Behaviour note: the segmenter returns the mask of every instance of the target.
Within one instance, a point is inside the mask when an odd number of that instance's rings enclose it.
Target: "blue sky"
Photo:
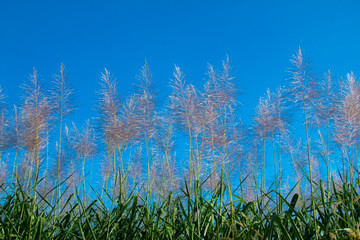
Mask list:
[[[120,80],[123,95],[128,95],[139,69],[146,58],[151,68],[157,88],[165,95],[168,91],[168,81],[171,76],[174,64],[179,65],[186,74],[189,81],[200,87],[204,79],[208,62],[220,67],[221,60],[228,54],[233,64],[233,71],[242,94],[239,99],[243,104],[242,115],[245,119],[250,117],[259,97],[263,95],[267,88],[275,89],[287,76],[286,69],[290,66],[289,59],[300,44],[305,54],[312,60],[313,70],[320,74],[331,68],[337,78],[351,71],[357,73],[360,66],[360,3],[356,1],[192,1],[19,1],[1,0],[0,5],[0,84],[8,94],[10,102],[16,102],[22,90],[17,86],[26,81],[34,66],[44,82],[49,82],[58,69],[62,61],[68,69],[70,81],[76,90],[76,102],[79,107],[74,117],[83,120],[93,116],[99,77],[105,66]]]
[[[221,61],[228,55],[232,62],[234,75],[241,94],[238,99],[242,104],[240,115],[248,123],[260,98],[268,88],[273,90],[281,84],[288,75],[287,70],[290,66],[289,60],[300,45],[307,58],[311,59],[314,72],[320,76],[330,68],[336,79],[351,71],[358,75],[360,67],[360,2],[355,1],[153,1],[20,1],[0,0],[0,84],[9,97],[8,103],[19,103],[23,92],[19,86],[27,81],[33,67],[37,69],[43,82],[48,83],[52,82],[52,75],[58,71],[60,64],[64,63],[68,70],[71,83],[76,92],[76,104],[78,108],[71,118],[79,125],[86,119],[96,116],[96,93],[101,72],[106,68],[120,81],[121,94],[125,98],[134,89],[135,77],[146,59],[153,73],[153,80],[162,98],[170,92],[168,86],[175,64],[181,67],[187,76],[187,80],[199,87],[203,84],[208,62],[220,68]]]

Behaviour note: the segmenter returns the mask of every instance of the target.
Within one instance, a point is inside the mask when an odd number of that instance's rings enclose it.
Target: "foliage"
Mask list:
[[[228,57],[223,61],[220,71],[209,65],[202,90],[189,82],[180,67],[176,66],[170,84],[171,93],[162,106],[154,87],[155,80],[146,61],[139,73],[135,93],[128,96],[120,96],[119,83],[107,69],[101,74],[96,119],[87,120],[82,128],[68,121],[69,116],[75,109],[72,90],[69,85],[67,71],[62,63],[49,90],[42,84],[38,72],[34,68],[29,84],[24,84],[23,104],[9,109],[4,92],[0,87],[0,239],[360,239],[359,151],[360,127],[360,86],[353,74],[348,74],[346,80],[335,81],[329,70],[320,80],[312,73],[310,65],[300,48],[292,58],[288,78],[285,84],[274,91],[268,89],[256,108],[252,123],[246,125],[239,117],[239,103],[237,99],[236,78],[231,73],[231,65]]]

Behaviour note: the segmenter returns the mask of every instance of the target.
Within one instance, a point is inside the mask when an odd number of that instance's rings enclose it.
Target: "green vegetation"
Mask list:
[[[8,194],[4,199],[0,209],[1,215],[0,224],[1,228],[0,239],[360,239],[359,223],[360,215],[360,196],[357,190],[359,185],[346,184],[340,185],[333,184],[334,193],[327,192],[321,182],[321,186],[315,186],[316,191],[313,200],[314,205],[304,199],[297,193],[284,197],[275,192],[264,194],[256,201],[248,202],[234,194],[232,204],[228,202],[220,203],[221,191],[226,191],[225,186],[219,186],[219,190],[211,196],[204,196],[200,186],[192,191],[194,198],[190,198],[190,191],[185,191],[177,197],[170,195],[160,203],[156,202],[145,204],[143,199],[134,194],[125,199],[116,201],[115,208],[107,209],[101,198],[85,205],[78,195],[72,195],[62,204],[52,204],[44,198],[32,199],[20,189]],[[275,195],[280,199],[281,205],[276,205]],[[313,218],[315,212],[317,220]]]
[[[201,90],[186,82],[183,72],[176,65],[170,84],[171,92],[161,108],[152,83],[152,74],[146,61],[139,73],[135,93],[125,98],[119,97],[118,83],[106,68],[101,76],[98,97],[96,121],[86,121],[81,129],[67,119],[75,109],[73,102],[73,92],[69,86],[65,66],[61,66],[49,89],[44,89],[34,68],[29,84],[24,86],[23,104],[10,111],[3,91],[0,87],[0,239],[360,239],[360,188],[359,171],[360,109],[360,86],[352,73],[347,75],[347,79],[334,82],[330,71],[319,79],[310,70],[309,64],[299,49],[291,60],[288,80],[274,92],[268,90],[256,108],[252,123],[247,126],[239,118],[236,86],[228,57],[223,63],[220,71],[209,65],[206,82]]]

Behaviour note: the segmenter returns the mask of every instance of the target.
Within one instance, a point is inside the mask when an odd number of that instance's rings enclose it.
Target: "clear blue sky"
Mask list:
[[[348,71],[360,72],[360,3],[356,1],[117,1],[19,1],[1,0],[0,8],[0,83],[9,96],[9,101],[14,102],[22,92],[17,85],[26,81],[33,67],[37,68],[43,81],[51,81],[51,75],[57,71],[62,61],[68,69],[70,79],[77,92],[76,102],[79,108],[75,117],[83,120],[93,115],[98,79],[105,66],[120,80],[124,95],[131,89],[138,71],[146,58],[154,75],[154,80],[161,91],[167,93],[168,82],[175,64],[179,65],[187,75],[187,79],[197,85],[204,80],[207,62],[219,66],[221,61],[228,54],[234,66],[233,70],[243,94],[239,99],[243,104],[243,114],[247,116],[251,114],[256,104],[267,88],[275,89],[287,75],[286,70],[289,66],[289,59],[300,44],[306,56],[311,57],[313,67],[315,72],[321,73],[331,69],[337,77],[344,76]]]
[[[20,96],[24,93],[18,86],[27,81],[33,67],[37,69],[43,82],[51,82],[53,74],[57,72],[62,61],[67,68],[72,85],[76,92],[76,104],[79,108],[71,118],[79,125],[86,119],[96,116],[96,95],[100,75],[105,66],[120,82],[121,92],[124,97],[132,91],[136,75],[146,58],[154,75],[153,79],[162,96],[169,94],[168,84],[175,64],[181,67],[189,81],[200,87],[203,83],[208,62],[220,67],[221,60],[228,54],[233,64],[233,71],[242,94],[238,99],[242,104],[240,116],[247,121],[251,118],[260,97],[264,95],[267,88],[274,89],[280,85],[288,75],[286,71],[290,66],[289,60],[300,44],[306,56],[310,57],[314,71],[320,75],[330,69],[337,78],[353,70],[356,76],[360,74],[360,1],[354,1],[211,1],[51,1],[34,1],[0,0],[0,83],[9,97],[8,103],[20,103]]]

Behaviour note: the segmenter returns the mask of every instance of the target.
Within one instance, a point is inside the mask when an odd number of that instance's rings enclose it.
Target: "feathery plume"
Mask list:
[[[151,151],[151,143],[155,133],[156,116],[155,107],[156,102],[155,99],[155,94],[152,88],[152,74],[148,65],[146,61],[137,77],[138,81],[137,87],[138,87],[136,95],[135,93],[135,98],[138,120],[138,128],[139,138],[145,142],[146,159],[147,167],[147,191],[149,195],[151,193],[150,172],[152,163],[153,155]]]
[[[309,116],[309,109],[312,105],[314,99],[317,94],[317,90],[313,75],[310,71],[310,69],[308,61],[304,59],[300,46],[297,53],[298,54],[293,55],[291,62],[293,66],[290,70],[291,77],[289,79],[289,90],[292,94],[292,98],[293,102],[302,108],[304,113],[304,120],[306,133],[307,149],[308,157],[309,179],[311,187],[311,196],[313,193],[313,186],[311,157],[310,144],[310,138],[308,122]],[[311,199],[312,204],[314,208],[314,201],[315,200]]]
[[[117,173],[116,158],[116,149],[121,147],[120,145],[124,144],[123,127],[123,123],[120,118],[120,109],[121,105],[118,91],[117,87],[118,83],[111,75],[109,71],[105,67],[104,73],[101,74],[101,78],[99,96],[99,109],[100,115],[99,119],[100,129],[104,137],[104,141],[107,149],[105,158],[106,162],[101,165],[106,168],[103,169],[104,177],[104,184],[103,189],[107,190],[111,172],[112,173]],[[111,163],[112,159],[115,162]]]
[[[202,112],[201,109],[202,105],[197,91],[194,86],[190,84],[186,84],[183,72],[181,71],[179,67],[175,66],[175,70],[173,74],[173,77],[170,82],[170,85],[173,91],[171,96],[172,106],[172,112],[176,121],[177,127],[185,132],[189,140],[189,169],[188,167],[189,173],[187,174],[189,178],[189,186],[192,187],[193,174],[196,178],[200,177],[195,175],[195,168],[196,164],[198,169],[202,168],[195,161],[199,163],[200,159],[196,159],[195,152],[195,148],[196,144],[195,140],[198,135],[202,132],[202,125],[198,123],[202,116],[198,114]]]
[[[74,110],[75,108],[73,104],[73,100],[74,94],[72,89],[70,88],[69,83],[67,77],[68,74],[64,65],[61,63],[59,71],[59,73],[53,76],[54,80],[52,82],[53,86],[51,90],[50,91],[50,99],[54,113],[56,113],[56,117],[62,120]]]
[[[24,128],[21,130],[25,132],[22,136],[24,141],[24,145],[29,154],[29,169],[27,174],[28,180],[28,188],[30,183],[30,179],[34,179],[35,184],[39,175],[41,161],[42,161],[40,152],[43,150],[47,143],[47,134],[51,117],[52,110],[48,95],[46,95],[40,83],[38,73],[34,67],[32,75],[30,75],[30,83],[24,86],[25,93],[24,104],[22,108],[22,116],[24,120]]]
[[[338,105],[337,106],[334,118],[334,134],[333,132],[334,141],[340,146],[340,150],[343,156],[343,169],[345,172],[344,163],[345,159],[344,158],[347,154],[348,169],[348,173],[351,180],[353,180],[355,163],[354,160],[349,153],[352,149],[356,149],[357,144],[359,140],[360,120],[360,87],[356,80],[354,75],[351,73],[347,75],[347,79],[342,90]],[[358,165],[357,161],[355,165]]]
[[[60,177],[61,171],[60,167],[65,163],[61,163],[63,152],[62,154],[63,149],[62,142],[63,126],[63,122],[66,117],[74,110],[74,106],[72,104],[73,90],[69,88],[69,84],[67,80],[67,73],[64,65],[61,62],[59,73],[54,75],[53,87],[50,91],[50,100],[52,105],[52,109],[55,115],[55,117],[59,122],[59,139],[56,145],[57,156],[57,160],[56,165],[58,167],[56,177],[56,184],[59,185],[60,183]],[[58,192],[57,198],[59,198],[61,193],[60,192],[60,187],[58,187]]]

